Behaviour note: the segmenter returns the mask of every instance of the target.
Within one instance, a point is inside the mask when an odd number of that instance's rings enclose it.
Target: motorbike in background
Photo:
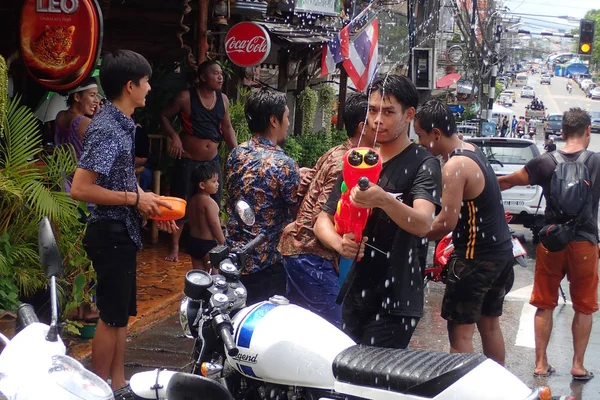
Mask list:
[[[43,217],[39,229],[39,249],[40,257],[45,273],[50,278],[51,306],[52,314],[50,326],[40,323],[31,305],[22,303],[17,309],[17,322],[21,329],[12,340],[0,334],[0,338],[5,346],[0,356],[0,398],[12,400],[36,400],[40,399],[67,400],[83,399],[88,400],[104,400],[113,399],[113,392],[106,382],[91,372],[85,369],[81,363],[66,355],[66,348],[60,336],[58,320],[58,304],[56,278],[61,276],[63,272],[62,261],[49,220]]]

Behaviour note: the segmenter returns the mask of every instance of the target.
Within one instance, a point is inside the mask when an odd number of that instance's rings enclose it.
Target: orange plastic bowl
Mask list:
[[[187,202],[180,198],[172,197],[160,196],[160,200],[168,203],[174,208],[170,209],[163,206],[159,206],[162,215],[156,215],[150,218],[152,219],[157,220],[167,221],[172,220],[178,220],[184,217],[186,209]]]

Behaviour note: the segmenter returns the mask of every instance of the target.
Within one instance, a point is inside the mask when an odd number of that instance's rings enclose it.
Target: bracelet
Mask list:
[[[140,197],[139,188],[136,192],[136,199],[135,206],[136,208],[139,204]]]
[[[128,196],[127,191],[123,192],[125,193],[125,201],[124,205],[128,205]]]

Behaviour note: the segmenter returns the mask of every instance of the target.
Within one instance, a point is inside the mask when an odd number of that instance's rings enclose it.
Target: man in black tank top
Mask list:
[[[503,365],[505,356],[504,343],[499,321],[506,292],[511,289],[514,278],[511,235],[505,218],[498,181],[493,170],[477,146],[461,141],[456,134],[456,124],[449,108],[439,100],[430,100],[421,107],[415,116],[415,130],[422,145],[435,155],[440,155],[446,160],[442,172],[442,210],[434,221],[427,237],[433,240],[440,239],[453,231],[454,254],[448,264],[448,279],[442,307],[442,317],[448,321],[448,333],[452,352],[473,352],[472,339],[476,323],[481,335],[484,354]]]

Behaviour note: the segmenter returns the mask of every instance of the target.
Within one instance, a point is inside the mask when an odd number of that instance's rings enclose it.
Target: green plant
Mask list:
[[[317,107],[318,98],[317,94],[314,90],[307,86],[297,97],[298,104],[302,113],[302,118],[301,129],[302,135],[308,135],[313,133],[313,130]]]
[[[328,84],[321,84],[318,89],[318,106],[322,111],[323,128],[326,136],[329,141],[331,141],[332,125],[331,120],[334,113],[335,92],[332,86]]]
[[[8,71],[6,62],[4,58],[0,54],[0,121],[2,121],[6,108],[6,103],[8,99]],[[2,133],[3,126],[0,122],[0,136]]]

